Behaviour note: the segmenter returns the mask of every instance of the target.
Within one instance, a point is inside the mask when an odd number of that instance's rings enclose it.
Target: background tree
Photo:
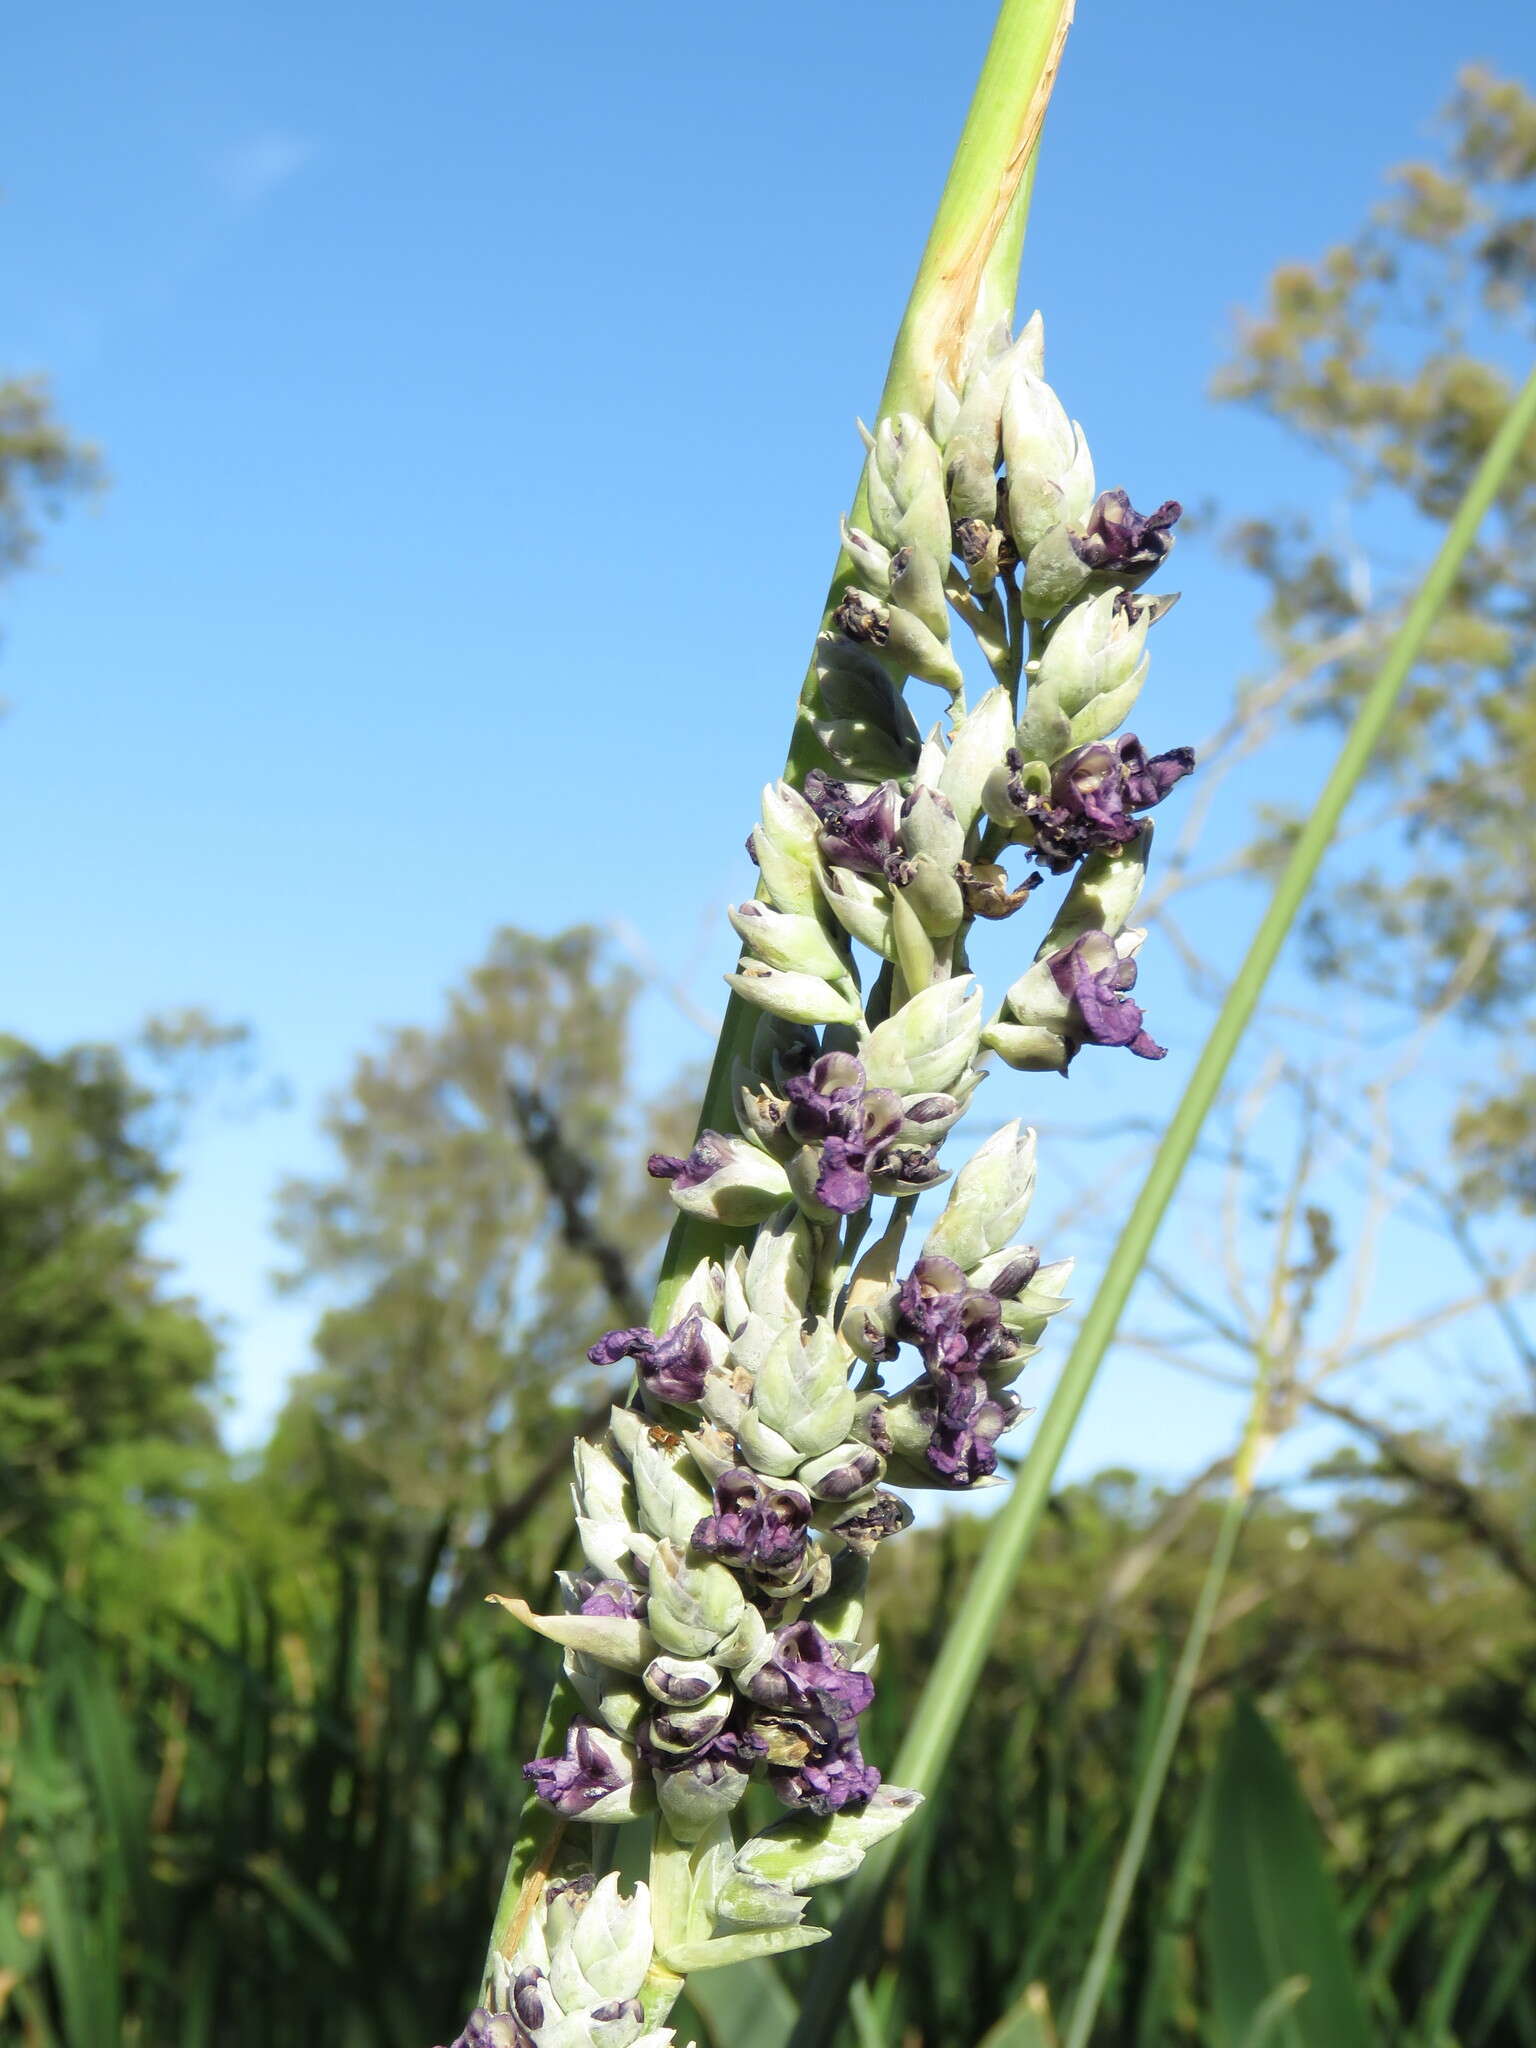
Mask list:
[[[563,1458],[572,1424],[609,1380],[585,1364],[585,1346],[617,1321],[642,1319],[645,1289],[623,1275],[642,1275],[666,1222],[665,1207],[633,1170],[658,1116],[657,1144],[683,1141],[695,1091],[687,1084],[654,1110],[638,1099],[629,1080],[629,1020],[637,982],[594,929],[543,938],[506,928],[448,1002],[437,1027],[395,1030],[378,1053],[365,1054],[325,1120],[337,1157],[331,1176],[291,1182],[280,1192],[279,1231],[296,1258],[288,1280],[327,1301],[315,1335],[316,1366],[297,1383],[272,1445],[272,1462],[332,1493],[341,1485],[356,1513],[454,1519],[462,1530],[514,1497],[552,1449]],[[590,1227],[586,1241],[569,1226],[573,1203]]]
[[[55,1518],[122,1452],[111,1483],[152,1499],[174,1496],[187,1452],[211,1450],[216,1431],[209,1403],[218,1355],[213,1332],[193,1304],[167,1291],[165,1268],[147,1250],[147,1234],[174,1181],[154,1093],[135,1080],[123,1055],[110,1047],[84,1045],[52,1056],[13,1037],[0,1037],[0,1535],[42,1541]]]
[[[1405,163],[1363,229],[1315,262],[1277,269],[1263,313],[1244,324],[1238,353],[1218,382],[1226,397],[1258,407],[1324,455],[1353,507],[1346,542],[1314,516],[1252,521],[1237,536],[1243,555],[1267,585],[1267,631],[1291,680],[1289,709],[1303,721],[1347,716],[1396,617],[1399,563],[1423,553],[1423,521],[1442,521],[1458,499],[1528,367],[1536,301],[1536,99],[1519,84],[1469,68],[1446,109],[1441,160]],[[1536,1205],[1536,1038],[1528,1001],[1536,963],[1536,445],[1518,466],[1444,609],[1376,778],[1388,806],[1311,920],[1313,964],[1384,999],[1432,1007],[1459,976],[1463,1022],[1493,1036],[1498,1054],[1465,1093],[1455,1131],[1470,1191],[1480,1202]]]

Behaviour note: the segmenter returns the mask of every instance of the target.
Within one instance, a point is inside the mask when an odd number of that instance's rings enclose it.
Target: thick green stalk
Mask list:
[[[932,1795],[953,1745],[992,1640],[1048,1501],[1053,1479],[1118,1321],[1286,937],[1482,521],[1536,422],[1536,376],[1533,370],[1483,459],[1349,731],[1319,798],[1300,832],[1120,1236],[1010,1497],[994,1518],[972,1579],[933,1670],[893,1771],[897,1783]],[[812,1972],[791,2048],[826,2048],[841,2015],[846,1989],[897,1851],[893,1840],[872,1851],[846,1889],[842,1913]]]
[[[876,415],[880,419],[904,410],[927,415],[938,374],[955,369],[971,333],[1011,313],[1035,171],[1035,148],[1076,0],[1004,0],[896,338]],[[700,1113],[699,1128],[732,1128],[731,1066],[749,1047],[759,1013],[733,993],[728,1001]],[[653,1327],[664,1328],[681,1283],[702,1257],[717,1253],[731,1240],[716,1226],[680,1215],[665,1248],[653,1313]],[[797,785],[821,757],[810,721],[817,681],[814,660],[803,679],[784,775]],[[854,577],[854,564],[840,552],[820,619],[823,630]],[[862,480],[851,508],[851,523],[858,526],[868,515]]]
[[[971,333],[1011,313],[1033,177],[1035,151],[1075,0],[1004,0],[894,346],[876,418],[905,409],[926,414],[938,375],[957,369]],[[505,1947],[530,1902],[524,1892],[558,1847],[561,1824],[533,1799],[528,1800],[504,1878],[490,1940],[490,1955]],[[680,1286],[701,1257],[726,1250],[736,1240],[716,1226],[679,1215],[664,1251],[652,1313],[653,1327],[665,1328]],[[733,993],[727,1005],[700,1115],[700,1128],[732,1128],[732,1060],[749,1047],[758,1013]],[[797,782],[818,755],[808,716],[817,681],[813,662],[802,685],[785,775]],[[852,563],[840,555],[821,620],[824,626],[852,579]],[[567,1721],[574,1703],[564,1678],[557,1680],[550,1709],[551,1723]],[[867,511],[862,484],[852,510],[855,524]]]

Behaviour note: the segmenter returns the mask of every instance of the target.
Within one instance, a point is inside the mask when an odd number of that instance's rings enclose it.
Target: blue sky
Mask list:
[[[729,950],[718,907],[746,886],[740,847],[760,782],[774,770],[859,453],[851,421],[873,406],[894,326],[991,22],[985,4],[537,9],[528,6],[57,5],[13,28],[0,108],[0,368],[50,370],[66,417],[106,450],[112,490],[50,538],[42,566],[5,593],[0,683],[13,708],[0,735],[6,1027],[52,1042],[128,1034],[147,1012],[193,1002],[252,1023],[292,1105],[253,1121],[205,1120],[162,1243],[228,1328],[237,1434],[256,1434],[303,1355],[308,1311],[270,1300],[269,1196],[280,1175],[317,1164],[317,1106],[382,1025],[427,1018],[497,924],[616,920],[708,1004]],[[1457,65],[1476,58],[1530,76],[1536,16],[1487,0],[1450,10],[1409,0],[1130,9],[1084,0],[1047,130],[1021,297],[1047,311],[1050,374],[1088,428],[1103,482],[1238,512],[1304,501],[1321,473],[1273,430],[1208,398],[1234,314],[1283,258],[1309,256],[1356,225],[1390,163],[1421,150]],[[1179,555],[1185,604],[1160,632],[1149,736],[1166,745],[1207,729],[1255,650],[1252,587],[1198,536]],[[1135,1398],[1096,1402],[1077,1466],[1143,1454],[1172,1468],[1228,1426],[1223,1404],[1185,1383],[1160,1383],[1155,1426]],[[1290,747],[1228,786],[1213,829],[1230,843],[1258,802],[1293,794],[1318,757]],[[1184,1069],[1177,1051],[1164,1067],[1104,1076],[1103,1102],[1166,1116]],[[659,1077],[690,1029],[659,1000],[643,1020],[642,1067]],[[1158,1021],[1190,1040],[1201,1020],[1173,994]]]

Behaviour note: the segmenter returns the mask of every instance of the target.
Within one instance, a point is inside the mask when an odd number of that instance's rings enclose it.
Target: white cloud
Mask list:
[[[308,140],[274,128],[256,133],[222,154],[215,167],[218,181],[228,196],[240,206],[258,206],[294,179],[314,157],[316,147]]]

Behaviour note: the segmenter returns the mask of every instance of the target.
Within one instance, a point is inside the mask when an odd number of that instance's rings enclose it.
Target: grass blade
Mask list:
[[[1276,1997],[1292,1979],[1305,1979],[1305,1993],[1276,2013],[1265,2039],[1279,2048],[1369,2048],[1374,2037],[1354,1969],[1337,1896],[1327,1872],[1315,1821],[1285,1757],[1256,1708],[1242,1700],[1235,1711],[1218,1761],[1206,1930],[1209,1971],[1218,2040],[1240,2048]]]

